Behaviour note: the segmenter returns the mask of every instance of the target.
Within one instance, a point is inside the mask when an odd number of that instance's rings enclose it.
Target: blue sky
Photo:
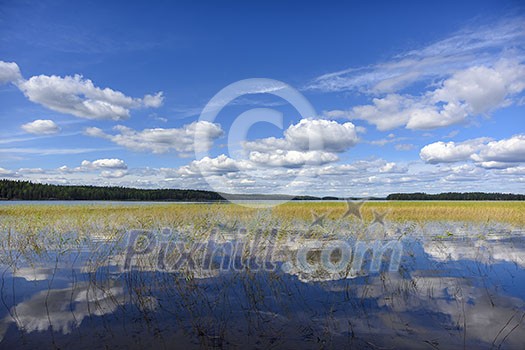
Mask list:
[[[393,192],[491,191],[525,193],[525,10],[519,1],[409,2],[298,2],[294,1],[156,2],[138,2],[0,1],[0,177],[58,184],[119,185],[146,188],[194,188],[247,193],[301,193],[346,196],[384,195]],[[234,82],[256,78],[276,80],[275,89],[294,88],[308,100],[315,112],[304,116],[287,101],[254,85],[236,92],[240,96],[218,110],[213,122],[204,121],[200,113],[214,95]],[[229,144],[240,115],[255,108],[250,129],[237,146]],[[271,109],[282,114],[282,125],[271,125]],[[196,148],[194,133],[205,133]]]

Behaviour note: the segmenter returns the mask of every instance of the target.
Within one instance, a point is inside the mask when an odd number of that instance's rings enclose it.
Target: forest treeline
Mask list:
[[[43,184],[32,183],[27,181],[22,181],[0,180],[0,199],[11,200],[95,200],[136,201],[214,201],[224,199],[217,193],[209,191],[177,189],[139,189],[120,187],[71,186]]]
[[[124,201],[185,201],[198,202],[221,201],[225,200],[220,193],[202,190],[176,189],[141,189],[121,187],[74,186],[62,185],[39,184],[26,181],[16,181],[4,179],[0,181],[0,200],[101,200]],[[240,194],[238,195],[228,195],[228,198],[243,200],[258,199],[279,199],[302,200],[333,200],[339,198],[331,197],[296,196],[276,195],[258,195]]]
[[[417,193],[396,193],[388,195],[386,199],[389,200],[473,200],[477,201],[486,200],[500,201],[511,200],[525,200],[525,195],[521,194],[501,193],[468,192],[461,193],[457,192],[448,192],[446,193],[435,194]]]
[[[125,201],[217,201],[224,200],[220,193],[210,191],[182,189],[142,189],[119,187],[71,186],[32,183],[27,181],[0,180],[0,199],[7,200],[102,200]],[[387,195],[386,200],[525,200],[524,194],[470,192],[462,193],[450,192],[438,194],[414,193],[398,193]],[[282,199],[305,200],[335,200],[343,198],[331,197],[298,196],[244,195],[235,195],[235,199]],[[367,198],[371,200],[377,200],[383,198]],[[351,199],[358,200],[357,196]]]

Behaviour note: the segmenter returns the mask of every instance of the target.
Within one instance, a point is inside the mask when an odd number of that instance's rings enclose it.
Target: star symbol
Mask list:
[[[373,212],[374,217],[372,222],[371,225],[377,224],[376,223],[381,225],[384,226],[385,224],[384,220],[389,211],[380,212],[374,209]]]
[[[327,212],[321,215],[318,214],[313,211],[312,210],[312,214],[313,220],[310,226],[311,227],[313,227],[317,225],[321,227],[323,227],[324,223],[324,219],[326,218],[329,213],[330,212]]]
[[[347,209],[345,213],[343,214],[342,218],[345,218],[350,215],[353,215],[359,219],[362,220],[361,209],[362,205],[366,202],[364,200],[358,201],[353,201],[349,199],[346,199],[347,205]]]

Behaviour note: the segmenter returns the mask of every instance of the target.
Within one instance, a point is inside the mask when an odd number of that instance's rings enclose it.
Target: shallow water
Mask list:
[[[170,269],[159,265],[158,253],[167,255],[174,246],[161,246],[152,252],[154,259],[134,246],[134,257],[126,265],[131,239],[129,235],[113,239],[95,237],[80,244],[51,248],[45,251],[4,250],[1,261],[0,302],[0,348],[170,348],[174,346],[190,348],[414,348],[490,348],[519,349],[525,344],[525,239],[522,231],[504,227],[493,228],[481,237],[474,227],[457,223],[429,225],[409,234],[381,238],[381,245],[396,241],[401,244],[400,265],[391,272],[394,250],[385,252],[378,272],[372,269],[373,252],[365,253],[363,265],[357,270],[340,269],[337,273],[321,269],[306,271],[295,263],[300,252],[311,240],[307,237],[276,242],[269,269],[261,269],[261,264],[239,263],[235,269],[231,265],[207,269],[187,263]],[[218,246],[239,242],[239,233],[221,232],[213,238]],[[215,262],[236,262],[236,255],[226,249],[211,258]],[[345,237],[344,244],[352,250],[355,261],[358,241]],[[313,248],[308,266],[320,266]],[[438,225],[438,232],[450,232],[446,235],[432,235]],[[199,256],[196,248],[191,252],[196,263]],[[179,235],[177,240],[187,242],[185,237]]]

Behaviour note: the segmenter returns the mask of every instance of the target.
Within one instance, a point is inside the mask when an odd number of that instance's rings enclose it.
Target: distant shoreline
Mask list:
[[[394,193],[384,197],[352,197],[346,198],[330,196],[321,197],[304,195],[305,196],[249,194],[223,194],[210,191],[186,189],[142,189],[118,187],[76,186],[68,186],[32,183],[28,181],[5,180],[0,180],[0,201],[110,201],[133,202],[164,202],[168,203],[179,202],[227,202],[226,198],[236,200],[256,201],[275,200],[308,201],[364,200],[371,201],[377,200],[388,201],[515,201],[525,201],[525,194],[472,192],[451,192],[435,194],[420,193]]]

